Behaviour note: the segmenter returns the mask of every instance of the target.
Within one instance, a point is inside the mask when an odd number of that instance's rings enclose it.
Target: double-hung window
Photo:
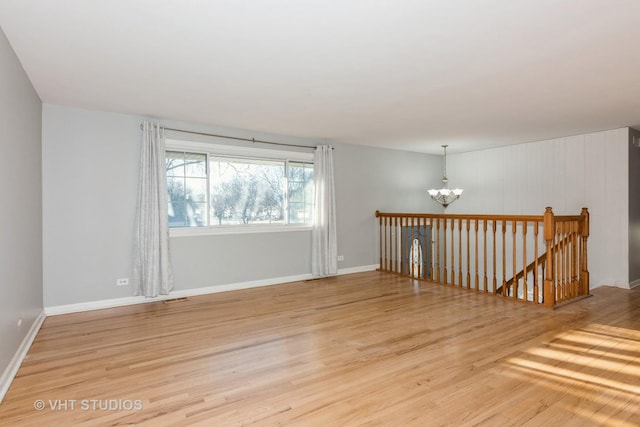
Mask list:
[[[209,230],[244,231],[274,229],[293,226],[310,226],[312,222],[313,200],[313,158],[311,153],[224,146],[181,141],[167,140],[166,169],[168,196],[168,221],[171,228],[197,228]]]

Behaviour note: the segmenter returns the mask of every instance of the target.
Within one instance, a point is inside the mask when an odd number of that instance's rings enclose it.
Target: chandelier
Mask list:
[[[448,188],[448,180],[446,172],[446,153],[447,145],[442,145],[444,152],[444,175],[442,181],[443,187],[440,189],[434,189],[428,190],[429,195],[436,201],[441,204],[445,208],[459,198],[464,190],[457,188],[452,190]]]

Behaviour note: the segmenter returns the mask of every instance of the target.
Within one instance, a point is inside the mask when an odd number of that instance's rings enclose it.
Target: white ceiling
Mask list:
[[[450,153],[630,126],[640,126],[640,0],[107,0],[0,0],[0,23],[43,102],[84,108],[145,115],[262,132],[435,153],[441,153],[440,144],[448,143]]]

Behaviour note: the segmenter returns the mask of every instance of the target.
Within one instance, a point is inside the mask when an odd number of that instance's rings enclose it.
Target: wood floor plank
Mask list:
[[[606,287],[593,290],[593,297],[553,310],[513,303],[504,299],[378,272],[371,272],[202,296],[171,304],[155,303],[47,317],[0,408],[0,425],[18,426],[71,425],[231,426],[236,425],[501,425],[597,425],[636,426],[640,411],[640,289],[628,291]],[[39,399],[45,404],[41,411],[33,406]],[[137,408],[117,407],[139,401]]]

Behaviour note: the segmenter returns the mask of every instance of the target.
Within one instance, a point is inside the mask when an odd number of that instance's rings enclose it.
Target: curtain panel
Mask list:
[[[326,145],[321,145],[316,148],[314,155],[314,221],[312,229],[312,275],[320,277],[324,277],[337,274],[337,245],[335,196],[333,162],[333,147]]]
[[[137,208],[135,224],[132,281],[134,295],[142,295],[146,297],[152,297],[169,294],[174,285],[169,250],[168,208],[165,157],[165,141],[163,128],[157,123],[153,124],[145,121],[143,125],[140,158]]]

